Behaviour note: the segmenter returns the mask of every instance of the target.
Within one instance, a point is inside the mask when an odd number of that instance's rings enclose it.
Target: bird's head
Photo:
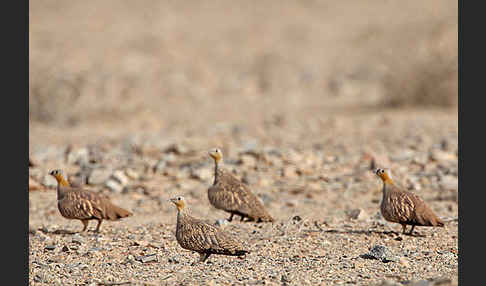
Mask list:
[[[53,176],[55,178],[59,185],[68,186],[69,186],[69,184],[64,178],[62,170],[58,169],[56,169],[49,172],[49,175]]]
[[[222,160],[223,156],[222,151],[218,148],[212,148],[212,149],[208,151],[209,156],[214,159],[216,163]]]
[[[177,196],[179,197],[172,198],[169,200],[173,203],[174,203],[178,210],[180,211],[184,209],[186,205],[185,200],[183,196]]]
[[[381,168],[379,168],[375,170],[375,174],[379,177],[380,177],[383,182],[389,182],[393,183],[392,176],[390,170]]]

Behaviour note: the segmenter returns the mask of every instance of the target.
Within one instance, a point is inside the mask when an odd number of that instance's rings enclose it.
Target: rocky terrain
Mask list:
[[[457,282],[458,253],[457,158],[457,118],[453,112],[434,111],[397,112],[367,115],[334,116],[323,122],[326,131],[317,138],[309,128],[295,123],[268,125],[267,136],[252,137],[235,126],[229,126],[235,136],[226,136],[225,132],[211,137],[189,136],[173,141],[160,134],[137,134],[125,139],[86,144],[56,145],[38,145],[31,153],[29,207],[29,280],[32,284],[43,283],[95,284],[128,283],[135,285],[196,284],[308,284],[337,285],[344,284],[377,285],[385,281],[391,285],[450,285]],[[175,239],[176,209],[166,200],[177,195],[184,195],[194,216],[207,219],[238,235],[248,243],[251,253],[243,260],[231,257],[212,256],[206,264],[190,266],[197,258],[197,254],[181,249]],[[207,197],[207,189],[212,183],[213,162],[206,153],[213,146],[221,147],[225,155],[225,165],[253,189],[276,219],[276,223],[226,222],[227,214],[210,206]],[[68,174],[70,182],[109,195],[115,203],[134,212],[134,216],[115,222],[104,222],[101,234],[93,233],[95,223],[91,223],[88,234],[75,234],[83,228],[81,222],[63,219],[57,210],[55,182],[47,173],[51,168],[61,168]],[[385,222],[378,211],[381,198],[381,182],[371,170],[381,166],[389,167],[403,187],[420,195],[447,224],[444,228],[417,227],[415,236],[402,235],[400,225]],[[377,246],[379,255],[368,255]],[[284,130],[296,130],[293,134]]]
[[[458,130],[457,97],[457,2],[439,0],[413,4],[408,2],[304,1],[73,1],[32,1],[29,6],[29,255],[29,285],[436,285],[458,285]],[[205,264],[191,265],[199,256],[181,248],[175,240],[176,209],[167,199],[183,194],[193,216],[207,220],[242,238],[251,252],[244,259],[212,255]],[[213,162],[206,151],[217,146],[223,151],[225,166],[250,187],[276,221],[272,223],[226,222],[229,215],[210,206],[206,191],[213,181]],[[104,221],[100,233],[93,232],[97,223],[91,221],[88,233],[80,233],[82,222],[63,218],[57,208],[55,179],[47,174],[53,169],[62,169],[72,184],[108,195],[114,203],[135,213],[117,222]],[[396,181],[405,189],[417,194],[446,222],[443,228],[416,227],[413,236],[401,234],[401,226],[384,221],[379,211],[382,183],[372,170],[379,167],[390,168]]]

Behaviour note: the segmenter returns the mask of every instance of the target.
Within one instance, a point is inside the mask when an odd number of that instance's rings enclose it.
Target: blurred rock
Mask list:
[[[56,179],[52,176],[48,174],[46,174],[43,179],[42,184],[43,185],[48,188],[55,188],[57,187],[57,183]]]
[[[91,185],[96,185],[105,183],[109,178],[112,172],[112,170],[105,168],[97,168],[92,171],[88,178],[87,183]]]
[[[369,218],[369,215],[362,209],[354,209],[346,211],[346,215],[351,219],[356,220],[365,220]]]
[[[128,178],[123,171],[119,170],[117,170],[112,174],[112,178],[116,180],[121,186],[124,186],[128,184],[129,183],[129,179]]]
[[[115,180],[111,179],[109,179],[105,184],[106,187],[111,191],[117,193],[121,193],[123,189],[123,187],[120,183]]]
[[[88,148],[79,148],[72,150],[68,151],[67,158],[67,164],[74,165],[72,164],[77,165],[89,164],[89,152]]]

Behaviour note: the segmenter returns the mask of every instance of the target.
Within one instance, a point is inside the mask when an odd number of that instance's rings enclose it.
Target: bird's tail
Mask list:
[[[106,212],[107,219],[111,220],[115,220],[133,215],[133,213],[120,207],[116,206],[112,204],[107,209],[107,214]]]

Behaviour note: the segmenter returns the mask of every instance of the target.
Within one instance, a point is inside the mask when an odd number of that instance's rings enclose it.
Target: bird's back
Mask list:
[[[187,214],[183,213],[178,215],[176,231],[176,237],[178,242],[182,248],[202,253],[208,253],[232,255],[241,255],[247,252],[244,248],[241,242],[234,237],[232,235],[217,227],[195,218]]]
[[[262,220],[273,221],[273,218],[268,213],[261,202],[253,192],[249,189],[250,188],[232,174],[225,170],[218,170],[218,180],[208,190],[208,198],[212,205],[216,208],[231,212],[237,212],[246,215],[255,219],[261,218]]]
[[[381,210],[382,214],[386,220],[399,223],[422,226],[441,226],[444,224],[427,205],[420,197],[413,193],[402,190],[394,184],[387,183],[383,188],[386,188],[381,205]]]

